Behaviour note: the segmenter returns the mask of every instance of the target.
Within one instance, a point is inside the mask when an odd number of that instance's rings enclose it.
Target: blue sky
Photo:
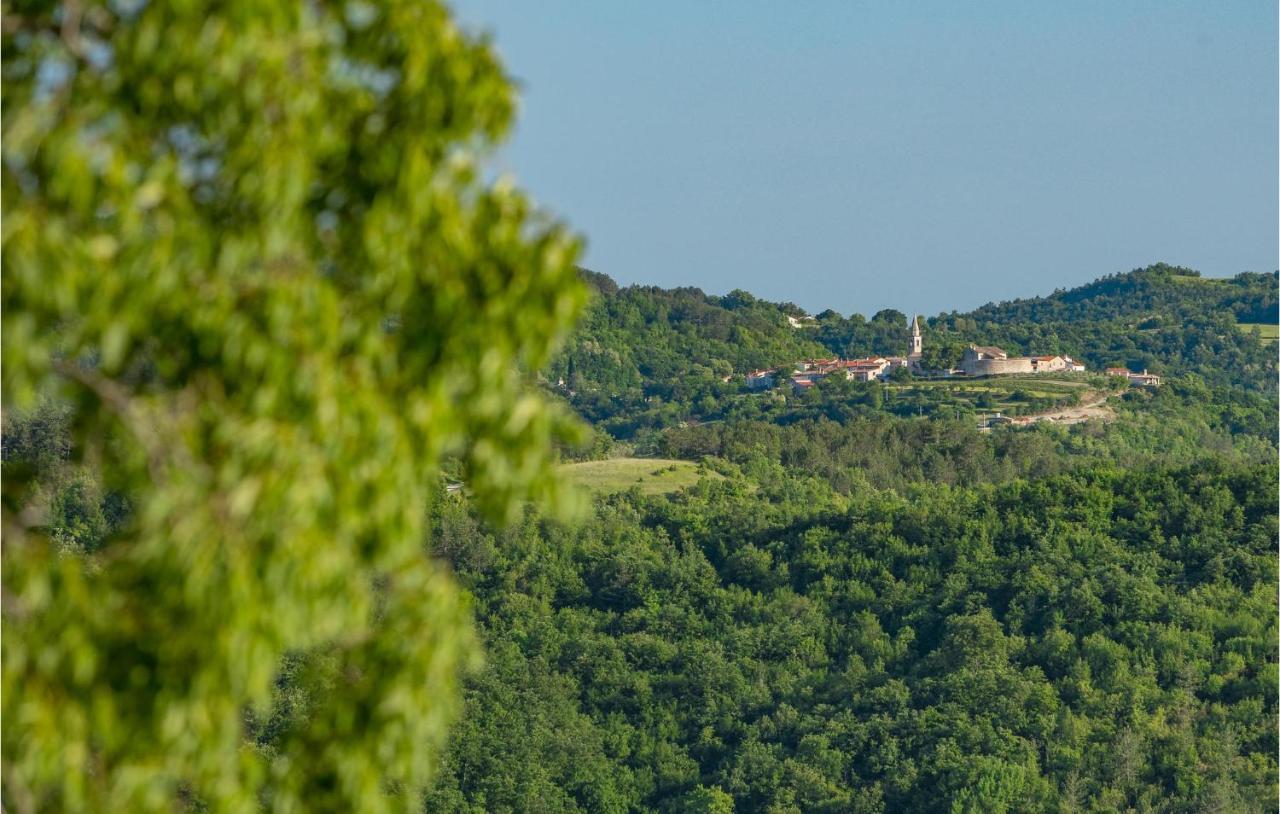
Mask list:
[[[463,0],[452,4],[464,28],[488,32],[522,90],[519,124],[494,166],[512,172],[537,201],[587,237],[585,264],[626,284],[693,285],[715,294],[742,287],[764,298],[869,315],[884,307],[929,314],[1055,290],[1158,261],[1187,265],[1211,276],[1277,269],[1277,13],[1275,0],[1197,2],[927,2],[696,2],[580,0]]]

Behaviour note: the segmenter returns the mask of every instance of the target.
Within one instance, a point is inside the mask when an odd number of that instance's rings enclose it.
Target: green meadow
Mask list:
[[[1280,325],[1260,323],[1238,323],[1238,327],[1247,333],[1251,333],[1256,328],[1261,340],[1265,343],[1276,343],[1280,337]]]
[[[595,493],[609,494],[628,490],[636,486],[642,494],[650,495],[671,493],[695,484],[703,476],[719,478],[718,474],[699,469],[698,465],[688,461],[654,458],[618,458],[604,460],[565,464],[562,469],[573,483]]]

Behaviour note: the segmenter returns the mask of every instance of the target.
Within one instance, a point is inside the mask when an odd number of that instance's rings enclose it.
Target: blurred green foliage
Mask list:
[[[578,433],[574,421],[530,392],[527,373],[544,366],[585,301],[574,267],[578,243],[504,180],[488,184],[478,164],[513,120],[513,87],[485,41],[461,33],[437,2],[6,3],[3,32],[3,384],[6,421],[22,417],[39,455],[6,455],[4,478],[3,803],[8,811],[170,811],[190,804],[216,810],[399,810],[415,806],[457,708],[458,673],[477,658],[466,598],[424,550],[425,511],[437,488],[436,466],[446,456],[459,459],[475,499],[491,516],[511,517],[527,497],[569,506],[550,468],[552,443]],[[40,442],[41,399],[69,406],[65,450]],[[51,495],[29,461],[48,459],[69,467]],[[129,505],[115,512],[112,494],[128,494]]]

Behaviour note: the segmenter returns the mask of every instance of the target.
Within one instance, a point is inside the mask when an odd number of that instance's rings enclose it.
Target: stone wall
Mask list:
[[[962,367],[968,375],[997,375],[1033,372],[1032,360],[1028,357],[1016,357],[1004,359],[979,359],[965,358],[962,363]]]

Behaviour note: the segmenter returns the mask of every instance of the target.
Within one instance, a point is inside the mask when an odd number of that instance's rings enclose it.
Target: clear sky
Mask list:
[[[496,161],[541,203],[587,237],[585,265],[625,284],[693,285],[715,294],[741,287],[768,299],[870,315],[884,306],[929,314],[1063,288],[1159,261],[1194,267],[1210,277],[1277,269],[1277,6],[1275,0],[1191,2],[1116,0],[941,2],[610,0],[455,0],[453,6],[467,30],[488,32],[522,90],[518,130]]]

